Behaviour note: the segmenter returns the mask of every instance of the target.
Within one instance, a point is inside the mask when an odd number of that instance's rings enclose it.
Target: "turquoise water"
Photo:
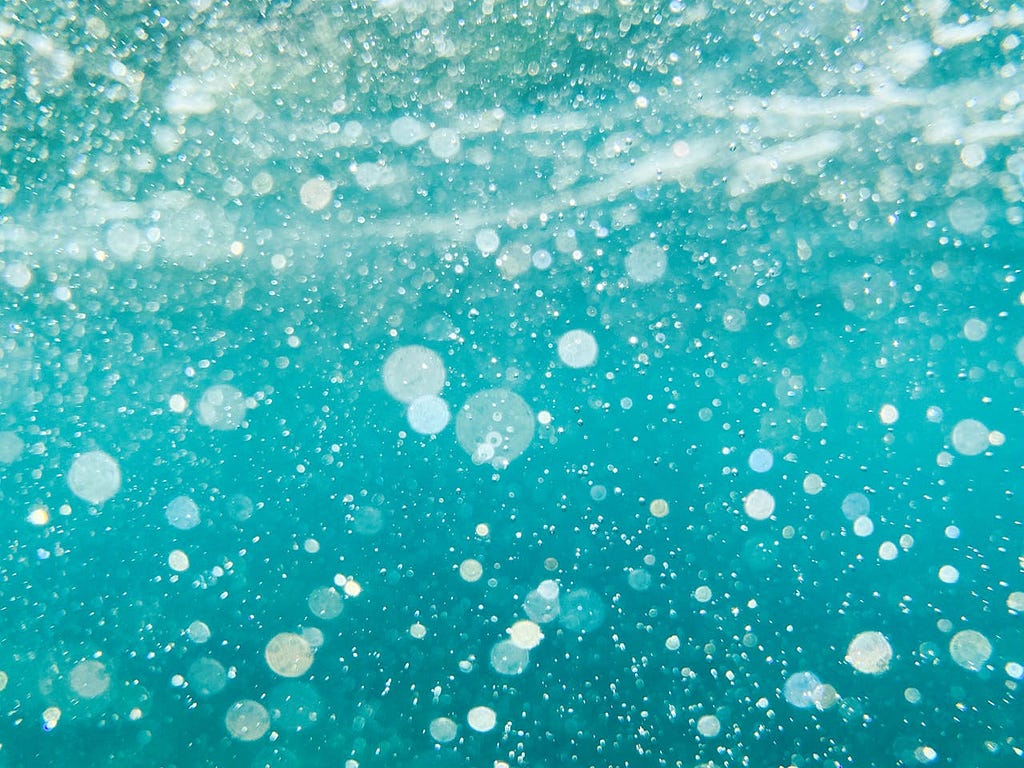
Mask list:
[[[1022,10],[978,4],[846,4],[376,3],[19,3],[0,4],[0,479],[6,537],[0,568],[0,765],[136,766],[1007,766],[1022,763],[1019,689],[1024,673],[1020,420],[1024,387]]]

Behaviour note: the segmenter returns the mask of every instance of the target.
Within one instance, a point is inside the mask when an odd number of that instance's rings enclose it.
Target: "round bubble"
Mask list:
[[[24,443],[20,437],[14,432],[10,431],[0,431],[0,463],[5,464],[11,464],[19,458],[24,448]]]
[[[625,263],[628,276],[638,283],[645,284],[653,283],[662,277],[666,271],[667,263],[666,253],[663,247],[651,241],[645,241],[634,245],[630,248]]]
[[[523,605],[524,611],[531,620],[539,624],[549,623],[557,618],[560,612],[560,602],[557,588],[553,594],[544,592],[539,589],[528,592]]]
[[[441,160],[450,160],[458,155],[461,149],[461,140],[459,134],[454,131],[442,128],[434,131],[430,136],[428,140],[428,146],[432,154],[437,158]]]
[[[406,147],[411,146],[421,141],[428,136],[430,132],[427,126],[417,119],[410,116],[402,116],[392,122],[389,129],[389,133],[392,139],[395,143]]]
[[[947,210],[950,222],[954,229],[964,234],[972,234],[979,231],[984,225],[988,216],[988,211],[984,203],[974,198],[960,198],[952,203]]]
[[[748,465],[754,472],[761,473],[768,472],[773,467],[774,459],[772,452],[764,448],[757,448],[752,451],[748,458]]]
[[[386,359],[383,370],[384,385],[389,394],[398,401],[408,404],[422,396],[437,396],[444,387],[446,371],[441,357],[434,351],[420,345],[411,345],[397,348]]]
[[[771,493],[763,489],[755,489],[743,499],[745,513],[751,518],[757,520],[764,520],[769,518],[772,514],[775,508],[775,500]]]
[[[268,730],[270,723],[269,712],[258,702],[247,699],[237,701],[229,708],[225,718],[225,724],[232,737],[241,741],[255,741],[261,738]]]
[[[721,724],[718,717],[714,715],[705,715],[700,717],[697,723],[697,729],[700,734],[707,738],[713,738],[719,735],[721,730]]]
[[[213,658],[201,658],[196,660],[190,665],[186,677],[189,682],[190,687],[198,696],[207,697],[214,695],[222,691],[225,687],[228,679],[227,672],[222,664]]]
[[[101,504],[113,497],[121,487],[122,478],[120,468],[116,460],[108,454],[100,450],[95,450],[78,455],[73,461],[67,476],[67,482],[72,493],[79,498],[92,504]]]
[[[867,631],[857,634],[849,644],[845,660],[859,672],[875,675],[881,674],[888,670],[893,654],[892,648],[887,639],[882,633],[875,631]]]
[[[598,353],[598,344],[591,334],[583,330],[571,330],[561,336],[558,341],[557,346],[558,356],[563,363],[572,368],[584,368],[592,366],[596,361]]]
[[[467,720],[471,728],[478,732],[487,732],[493,729],[496,724],[496,714],[494,710],[486,706],[478,706],[471,708],[467,714]]]
[[[434,395],[424,395],[417,398],[411,402],[407,411],[407,419],[411,429],[420,434],[433,435],[443,431],[450,421],[450,411],[447,402],[441,398]]]
[[[322,177],[315,177],[304,182],[300,189],[300,200],[303,206],[313,212],[322,210],[330,204],[334,191],[334,186]]]
[[[529,662],[529,651],[516,645],[510,640],[503,640],[496,643],[491,649],[490,658],[491,667],[498,673],[502,675],[512,676],[521,674],[526,668]]]
[[[208,642],[211,636],[211,631],[209,626],[203,621],[197,620],[190,624],[186,631],[189,638],[193,643],[202,644]]]
[[[587,588],[578,588],[570,591],[560,599],[561,608],[559,618],[561,625],[570,632],[582,633],[594,631],[603,624],[606,610],[603,600],[593,591]]]
[[[845,517],[850,520],[854,520],[869,513],[870,509],[870,500],[863,494],[856,491],[845,496],[841,504],[841,509]]]
[[[197,420],[203,425],[215,430],[226,431],[237,429],[245,420],[247,408],[246,399],[240,390],[230,385],[221,384],[211,386],[204,391],[197,406]]]
[[[461,562],[459,568],[459,572],[460,576],[464,581],[472,583],[477,581],[482,577],[483,571],[483,567],[481,563],[474,558],[468,558]]]
[[[120,220],[114,222],[108,227],[106,237],[107,251],[117,259],[124,262],[131,261],[135,256],[138,250],[144,243],[143,235],[137,227],[128,221]]]
[[[810,672],[797,672],[786,680],[783,691],[784,697],[788,703],[798,708],[809,708],[817,706],[823,691],[822,683],[816,675]]]
[[[336,618],[343,612],[343,600],[341,594],[333,587],[318,587],[313,590],[308,597],[308,605],[313,614],[324,620],[331,620]]]
[[[957,423],[952,432],[951,441],[954,449],[962,455],[969,456],[979,455],[989,448],[989,429],[982,422],[972,419],[964,419]]]
[[[308,641],[300,635],[288,632],[282,632],[272,638],[267,644],[265,650],[265,657],[268,664],[275,673],[284,677],[299,677],[307,671],[313,662],[313,651]]]
[[[471,396],[459,411],[456,420],[456,436],[459,443],[477,465],[488,463],[501,470],[523,453],[533,439],[534,433],[534,415],[530,408],[520,396],[508,389],[497,388],[479,392]]]
[[[368,507],[358,507],[351,512],[354,532],[360,535],[371,536],[375,535],[383,529],[384,523],[384,518],[383,513],[379,508],[367,506]]]
[[[83,698],[90,699],[98,697],[106,693],[110,686],[110,677],[104,664],[98,660],[92,659],[79,662],[70,672],[70,686],[75,693]]]
[[[429,727],[429,731],[431,738],[440,743],[447,743],[453,741],[457,734],[457,725],[455,721],[447,717],[438,717],[431,721]]]
[[[529,650],[537,646],[543,638],[543,634],[538,623],[531,620],[517,620],[509,630],[510,640],[513,644],[520,648]]]
[[[200,515],[199,508],[193,500],[186,496],[177,496],[169,502],[165,510],[165,514],[169,524],[180,530],[187,530],[196,527],[200,522]]]
[[[227,511],[229,516],[234,520],[238,522],[243,522],[251,518],[255,508],[253,501],[243,494],[233,494],[227,501]]]
[[[951,639],[949,646],[949,652],[955,663],[964,668],[973,671],[981,670],[992,654],[992,646],[989,640],[979,632],[972,630],[963,630],[955,634]]]

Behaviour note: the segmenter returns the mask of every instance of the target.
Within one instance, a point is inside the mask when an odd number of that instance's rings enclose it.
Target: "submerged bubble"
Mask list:
[[[508,676],[520,675],[526,668],[529,662],[529,651],[517,645],[510,640],[501,640],[492,647],[490,654],[490,665],[497,673]]]
[[[563,363],[571,368],[584,368],[592,366],[597,359],[598,349],[597,342],[591,334],[583,330],[570,330],[560,337],[557,344],[558,356]]]
[[[538,645],[544,636],[539,625],[535,622],[531,620],[519,620],[513,624],[509,630],[510,640],[513,644],[520,648],[528,650],[532,649]]]
[[[467,722],[474,731],[481,732],[487,732],[493,729],[496,724],[496,714],[494,710],[487,706],[482,705],[471,708],[467,714]]]
[[[384,385],[390,395],[400,402],[411,403],[421,397],[432,396],[436,397],[444,387],[446,372],[443,362],[437,353],[425,347],[417,345],[409,345],[397,349],[389,355],[385,362],[383,370]]]
[[[752,451],[748,458],[748,465],[754,472],[763,473],[770,471],[774,463],[774,457],[771,451],[764,448],[757,448]]]
[[[450,420],[450,411],[446,401],[434,395],[422,395],[411,402],[407,411],[407,419],[411,428],[419,434],[432,435],[439,433],[447,426]]]
[[[763,489],[755,489],[748,494],[743,500],[745,513],[751,518],[755,520],[766,520],[771,516],[775,508],[775,500],[771,493]]]
[[[957,423],[952,431],[951,440],[954,449],[962,455],[971,456],[980,454],[987,450],[990,444],[989,437],[990,433],[987,427],[979,421],[972,419],[964,419]]]
[[[791,675],[784,684],[783,692],[785,700],[795,707],[805,709],[817,706],[823,694],[823,686],[821,680],[811,672],[803,671]]]
[[[594,631],[603,624],[606,610],[604,602],[595,592],[587,588],[576,588],[565,594],[560,600],[559,621],[566,630],[578,633],[585,633]]]
[[[952,658],[959,666],[971,671],[978,671],[982,669],[992,654],[992,646],[989,639],[976,630],[962,630],[954,635],[950,640],[949,651]]]
[[[322,177],[315,177],[304,182],[300,189],[300,198],[302,205],[311,211],[320,211],[328,207],[333,197],[334,186]]]
[[[272,638],[265,647],[265,658],[268,665],[275,673],[284,677],[298,677],[304,674],[310,667],[313,661],[313,650],[309,643],[303,636],[288,632],[282,632]]]
[[[629,249],[625,263],[627,272],[630,278],[641,284],[647,284],[655,282],[664,275],[667,267],[667,258],[664,248],[652,241],[644,241],[633,246]]]
[[[392,122],[389,129],[389,133],[393,141],[404,147],[411,146],[421,141],[429,135],[429,129],[424,123],[410,116],[402,116]]]
[[[309,594],[307,602],[311,612],[319,618],[325,620],[331,620],[338,617],[343,612],[343,599],[340,593],[333,587],[317,587]]]
[[[10,464],[16,461],[21,455],[24,448],[24,443],[18,435],[12,431],[0,431],[0,464]]]
[[[504,468],[527,448],[534,436],[534,413],[520,396],[508,389],[497,388],[476,393],[469,398],[460,410],[456,418],[456,436],[460,444],[477,464],[489,463],[498,469]]]
[[[268,730],[270,723],[269,713],[264,706],[253,700],[243,699],[236,702],[229,708],[225,717],[225,725],[232,737],[241,741],[255,741],[261,738]]]
[[[457,734],[458,727],[455,721],[447,717],[438,717],[431,721],[429,727],[429,731],[431,738],[440,743],[447,743],[453,741]]]
[[[71,689],[78,695],[84,698],[90,699],[98,697],[106,693],[110,686],[110,676],[104,664],[96,659],[83,660],[72,668],[69,677]]]
[[[553,585],[553,589],[546,589],[543,584],[535,590],[531,590],[527,595],[523,605],[524,611],[531,620],[539,624],[544,624],[553,621],[558,617],[561,610],[558,587],[554,582],[544,582]]]
[[[428,140],[428,146],[432,154],[440,160],[450,160],[456,157],[461,151],[461,140],[458,134],[454,131],[442,128],[434,131],[430,136]]]
[[[201,658],[194,661],[188,669],[187,677],[191,689],[198,695],[202,697],[212,696],[222,691],[226,686],[228,678],[227,671],[221,663],[211,658]]]
[[[846,661],[857,670],[863,673],[875,675],[881,674],[888,670],[893,653],[888,640],[882,633],[875,631],[865,631],[855,636],[848,646]]]
[[[713,738],[718,736],[721,731],[721,724],[719,718],[714,715],[703,715],[698,720],[697,725],[697,729],[701,736],[708,738]]]
[[[200,524],[200,515],[199,508],[193,500],[186,496],[177,496],[169,502],[165,510],[165,515],[171,526],[180,530],[189,530]]]
[[[74,495],[89,503],[99,505],[113,497],[121,487],[121,473],[119,465],[115,459],[103,451],[95,450],[80,455],[75,458],[68,472],[67,481],[70,489]]]
[[[248,406],[245,397],[240,390],[230,385],[223,384],[211,386],[204,391],[197,406],[197,420],[203,425],[215,430],[227,431],[236,429],[242,425],[245,419]]]

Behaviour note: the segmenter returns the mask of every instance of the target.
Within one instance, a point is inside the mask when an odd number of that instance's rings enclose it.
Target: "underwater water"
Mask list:
[[[0,562],[0,766],[639,766],[1006,766],[1024,764],[1021,691],[1024,666],[1024,6],[977,2],[672,2],[382,0],[375,2],[35,2],[0,2],[0,489],[5,539]]]

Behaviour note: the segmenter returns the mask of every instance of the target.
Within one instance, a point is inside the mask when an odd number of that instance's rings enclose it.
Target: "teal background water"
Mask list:
[[[22,443],[0,466],[5,545],[0,567],[0,759],[7,765],[243,766],[427,765],[736,766],[1013,765],[1021,762],[1021,506],[1024,291],[1020,283],[1023,162],[1019,11],[960,5],[705,5],[325,3],[49,5],[0,5],[0,428]],[[537,417],[529,447],[506,467],[478,464],[456,437],[457,414],[475,393],[500,386],[519,394]],[[452,422],[435,436],[417,434],[384,383],[384,360],[406,345],[424,345],[443,359]],[[583,631],[567,616],[547,624],[521,675],[499,675],[488,659],[544,579],[557,581],[564,604],[590,593],[595,626]],[[92,504],[67,482],[75,457],[98,449],[117,461],[122,481],[108,500]],[[309,672],[287,681],[267,667],[263,648],[277,633],[322,632]],[[852,637],[868,629],[885,634],[894,656],[882,675],[861,674],[844,660]],[[249,398],[242,423],[216,430],[199,414],[204,391],[222,383]],[[231,737],[224,716],[245,698],[267,707],[271,730],[252,744]],[[600,348],[593,366],[573,369],[558,358],[557,339],[573,328],[591,333]],[[975,671],[953,662],[948,645],[962,629],[988,637],[992,655]],[[665,275],[647,284],[629,273],[629,249],[647,241],[665,249]],[[787,702],[785,681],[804,670],[835,689],[817,708]],[[337,619],[320,619],[306,601],[313,589],[358,582]],[[993,431],[980,455],[963,455],[951,433],[966,418]],[[231,671],[222,691],[205,695],[189,670],[204,657]],[[195,500],[202,523],[187,531],[169,525],[164,509],[177,495]],[[842,508],[849,494],[865,495],[874,532],[860,537]],[[98,659],[109,688],[85,696],[72,671]],[[760,487],[776,500],[769,520],[745,515],[744,498]],[[322,177],[331,191],[322,209],[302,202],[303,183]],[[480,704],[496,711],[496,728],[480,734],[465,719]],[[437,744],[428,729],[441,716],[459,724],[455,740]],[[772,452],[773,468],[758,474],[747,462],[757,447]],[[471,557],[484,567],[479,582],[461,579],[458,566]],[[409,115],[423,133],[406,142],[395,121]],[[174,549],[187,553],[189,569],[177,574],[167,562]],[[696,721],[714,714],[722,732],[702,736]],[[198,643],[187,628],[205,622],[211,638]],[[805,490],[810,473],[824,480],[820,494]],[[667,517],[651,515],[653,499],[668,502]]]

